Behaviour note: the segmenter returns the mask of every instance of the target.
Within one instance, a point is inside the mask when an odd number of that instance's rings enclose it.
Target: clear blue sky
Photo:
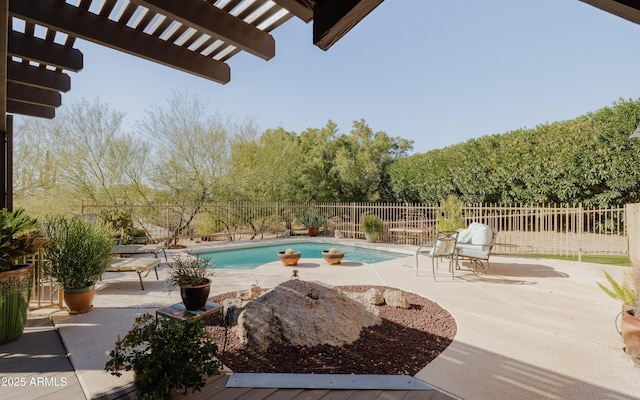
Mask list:
[[[609,105],[616,100],[640,97],[639,52],[640,26],[576,0],[496,0],[492,1],[456,0],[438,2],[422,0],[386,0],[328,51],[322,51],[312,44],[312,26],[294,18],[272,32],[276,42],[276,56],[268,62],[243,52],[230,60],[231,82],[223,85],[79,40],[76,45],[84,54],[84,69],[72,77],[72,90],[63,95],[63,104],[82,98],[91,100],[98,97],[112,108],[126,113],[125,123],[130,124],[142,118],[151,105],[162,105],[174,90],[194,94],[208,102],[211,109],[236,119],[255,118],[261,130],[280,127],[298,133],[309,127],[320,128],[332,119],[343,133],[349,132],[354,120],[364,119],[373,130],[414,140],[414,152],[425,152],[489,134],[502,133],[543,123],[570,119]]]

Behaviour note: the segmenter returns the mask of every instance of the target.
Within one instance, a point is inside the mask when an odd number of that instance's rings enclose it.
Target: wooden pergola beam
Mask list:
[[[323,50],[327,50],[341,38],[376,7],[384,1],[382,0],[316,0],[314,7],[313,28],[313,43]]]
[[[7,100],[7,112],[17,114],[41,118],[51,119],[55,117],[55,107],[50,107],[42,106],[26,103],[11,100]]]
[[[99,16],[92,13],[56,0],[22,0],[9,2],[9,13],[22,19],[95,43],[189,73],[210,80],[223,84],[230,81],[230,69],[228,65],[217,60],[194,53],[189,50],[128,27],[124,25]]]
[[[214,38],[219,39],[238,48],[268,61],[275,56],[275,41],[271,35],[202,0],[130,0],[131,2],[145,7],[154,12],[165,15],[183,24],[194,28]]]
[[[17,83],[24,84],[32,87],[63,92],[68,92],[71,87],[71,80],[69,75],[61,72],[45,69],[14,61],[9,61],[7,65],[7,81]]]
[[[627,20],[635,23],[640,24],[640,3],[636,0],[579,0],[583,2]]]
[[[309,0],[273,0],[276,4],[285,9],[290,13],[294,15],[306,23],[309,23],[313,18],[313,1]]]
[[[79,50],[67,47],[63,45],[51,42],[35,37],[31,37],[15,31],[12,31],[8,33],[9,42],[7,51],[8,55],[26,59],[68,70],[75,72],[80,71],[83,67],[83,55]]]
[[[59,92],[36,88],[16,83],[8,82],[7,87],[7,99],[23,102],[31,104],[49,107],[58,107],[62,104],[61,99],[61,95]]]

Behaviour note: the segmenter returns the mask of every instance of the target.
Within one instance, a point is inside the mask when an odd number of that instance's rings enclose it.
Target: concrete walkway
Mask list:
[[[592,264],[495,256],[491,260],[491,267],[486,275],[461,270],[452,281],[444,265],[436,283],[431,275],[430,259],[424,258],[417,277],[412,246],[392,246],[408,254],[404,259],[374,264],[364,264],[346,261],[340,266],[330,266],[320,259],[302,259],[297,268],[301,279],[316,280],[335,285],[368,284],[396,287],[422,295],[440,304],[456,318],[458,331],[453,343],[435,360],[418,373],[415,377],[443,392],[460,399],[640,399],[640,368],[635,368],[621,349],[623,344],[613,324],[621,304],[605,295],[596,285],[597,281],[604,282],[603,269],[620,279],[625,268]],[[106,275],[94,302],[95,308],[87,314],[71,316],[60,313],[53,319],[87,398],[95,398],[129,384],[132,376],[117,378],[102,370],[117,337],[126,333],[137,315],[180,301],[179,292],[168,293],[162,281],[165,271],[164,263],[160,269],[160,282],[149,276],[145,281],[145,290],[141,291],[136,274],[120,273]],[[270,288],[290,278],[293,269],[273,262],[252,270],[217,270],[213,279],[212,294],[247,289],[253,284]]]

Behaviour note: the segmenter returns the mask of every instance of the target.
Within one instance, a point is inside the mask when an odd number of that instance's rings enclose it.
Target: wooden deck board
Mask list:
[[[273,393],[269,398],[268,396],[268,400],[291,400],[296,398],[299,394],[303,392],[303,390],[301,389],[279,389]]]

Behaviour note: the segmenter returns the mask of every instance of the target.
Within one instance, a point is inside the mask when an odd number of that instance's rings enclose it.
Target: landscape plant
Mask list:
[[[42,225],[44,235],[52,240],[45,247],[45,253],[48,261],[45,265],[45,274],[55,279],[57,283],[66,289],[77,289],[92,286],[98,281],[107,269],[111,260],[114,243],[112,230],[102,224],[82,217],[69,217],[61,215],[46,217]]]
[[[23,258],[39,251],[48,241],[38,229],[38,223],[37,219],[26,214],[25,210],[21,209],[9,211],[5,208],[0,211],[0,343],[16,339],[22,335],[26,323],[34,278],[34,264],[21,264]]]
[[[452,195],[449,195],[448,197],[440,202],[439,211],[436,218],[438,230],[442,232],[452,232],[465,227],[465,223],[462,210],[463,205],[462,202]]]
[[[367,214],[362,217],[362,228],[365,234],[381,234],[384,230],[384,226],[382,220],[376,215],[371,214]]]
[[[19,261],[26,256],[34,254],[43,248],[50,241],[44,237],[41,231],[40,232],[37,218],[29,216],[24,209],[18,209],[14,211],[9,211],[5,208],[0,211],[0,272],[9,271],[15,269]]]
[[[174,389],[183,390],[185,394],[190,388],[192,393],[199,392],[206,382],[204,378],[219,374],[222,365],[218,358],[218,348],[211,335],[207,332],[204,321],[200,319],[190,319],[185,321],[172,318],[157,318],[147,313],[136,318],[132,328],[123,338],[118,337],[114,349],[109,352],[109,359],[105,365],[105,370],[115,376],[121,377],[123,371],[133,371],[137,398],[149,400],[164,399]]]
[[[312,209],[303,214],[300,220],[301,224],[307,229],[314,228],[320,228],[324,224],[325,220],[324,216],[316,210]]]
[[[168,265],[166,283],[170,291],[180,286],[197,286],[205,284],[209,282],[209,278],[213,275],[214,271],[209,258],[198,255],[194,256],[182,256],[178,255],[173,257],[173,263]]]
[[[630,272],[625,272],[623,279],[621,282],[616,281],[608,272],[603,270],[606,279],[610,286],[608,287],[597,281],[597,284],[606,294],[615,299],[622,301],[623,304],[630,307],[635,307],[637,302],[636,297],[636,290],[631,281]]]

